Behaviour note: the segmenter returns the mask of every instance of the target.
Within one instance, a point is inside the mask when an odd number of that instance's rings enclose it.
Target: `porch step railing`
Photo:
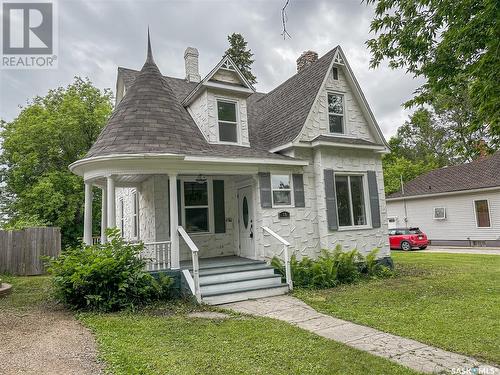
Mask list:
[[[162,270],[171,268],[171,241],[161,241],[159,242],[152,242],[144,243],[144,250],[138,255],[147,262],[145,267],[147,271],[151,271]]]
[[[276,233],[269,228],[264,226],[262,229],[269,234],[279,241],[283,246],[283,250],[282,251],[279,255],[283,254],[284,261],[285,265],[285,270],[286,282],[288,286],[290,291],[293,290],[293,284],[291,272],[290,261],[289,255],[288,248],[291,244]]]
[[[199,250],[195,243],[192,240],[183,227],[179,225],[178,232],[187,245],[191,251],[192,259],[192,264],[193,272],[192,276],[188,269],[182,271],[190,288],[192,293],[196,298],[198,302],[201,302],[201,293],[199,271],[199,263],[198,256]]]

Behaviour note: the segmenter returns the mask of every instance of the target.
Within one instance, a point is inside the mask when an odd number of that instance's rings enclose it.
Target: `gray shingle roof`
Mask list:
[[[495,187],[500,187],[500,151],[491,156],[478,159],[470,163],[433,170],[410,181],[404,184],[405,196],[415,196],[440,193],[452,192]],[[388,198],[397,198],[402,197],[401,191],[388,195]]]
[[[298,135],[305,121],[323,81],[335,53],[336,47],[329,52],[305,69],[291,77],[269,93],[254,93],[247,99],[249,131],[249,137],[252,148],[267,150],[294,140]],[[163,76],[163,77],[181,103],[198,84],[172,77]],[[134,70],[120,67],[119,72],[123,79],[127,92],[140,72]]]
[[[126,69],[122,69],[127,92],[112,114],[107,124],[86,156],[91,157],[115,154],[148,153],[171,153],[185,155],[208,155],[213,156],[270,158],[286,160],[291,158],[271,153],[258,147],[245,147],[229,145],[214,145],[207,142],[187,111],[179,102],[189,93],[191,84],[181,80],[162,76],[149,51],[147,60],[140,72],[136,72]]]
[[[336,47],[315,62],[293,76],[272,91],[255,102],[254,117],[254,136],[258,142],[260,144],[268,149],[285,144],[294,140],[298,135],[303,126],[312,106],[330,65],[335,54]]]

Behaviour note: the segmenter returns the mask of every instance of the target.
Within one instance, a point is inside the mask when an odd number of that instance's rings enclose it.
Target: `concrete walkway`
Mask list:
[[[500,374],[500,369],[479,362],[472,358],[449,352],[409,339],[393,335],[367,327],[319,313],[303,302],[291,296],[280,296],[232,303],[219,306],[243,313],[282,320],[324,337],[393,361],[421,372],[430,373],[467,373],[466,369],[479,368],[477,372],[470,372],[477,374]]]

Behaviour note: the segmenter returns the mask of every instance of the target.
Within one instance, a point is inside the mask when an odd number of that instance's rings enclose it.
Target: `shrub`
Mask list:
[[[320,255],[315,261],[308,257],[303,257],[300,261],[292,254],[290,261],[290,266],[294,285],[298,287],[309,288],[330,288],[343,283],[351,283],[357,281],[364,275],[372,277],[384,277],[391,276],[392,272],[389,268],[379,264],[376,257],[379,249],[373,249],[365,258],[355,249],[343,253],[341,246],[337,245],[334,251],[322,250]],[[270,263],[285,278],[285,269],[284,262],[275,256]]]
[[[107,231],[109,242],[90,246],[83,245],[67,249],[57,258],[49,259],[48,264],[48,270],[53,276],[56,298],[73,309],[83,309],[97,311],[114,311],[126,308],[133,308],[156,301],[171,298],[171,291],[172,279],[166,276],[161,276],[157,279],[150,274],[144,271],[145,262],[137,256],[143,248],[143,244],[128,244],[121,237],[117,229]]]

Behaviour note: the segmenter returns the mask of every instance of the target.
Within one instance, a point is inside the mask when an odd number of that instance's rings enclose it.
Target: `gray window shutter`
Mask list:
[[[326,201],[326,210],[328,229],[331,230],[338,230],[337,210],[335,189],[334,184],[334,171],[331,169],[325,169],[324,172],[325,197]]]
[[[213,189],[214,211],[214,221],[215,233],[226,233],[225,220],[225,213],[224,190],[224,180],[213,180]]]
[[[258,173],[259,179],[260,193],[261,207],[264,208],[271,208],[272,206],[271,182],[270,173],[266,173],[260,172]]]
[[[295,207],[305,207],[304,187],[303,176],[302,174],[294,174],[292,175],[293,181],[293,188]]]
[[[182,220],[182,216],[181,197],[181,181],[179,180],[177,180],[177,196],[178,214],[178,224],[179,226],[183,226]]]
[[[367,171],[368,183],[370,202],[372,225],[373,228],[381,228],[381,222],[379,200],[379,195],[377,182],[376,171]]]

